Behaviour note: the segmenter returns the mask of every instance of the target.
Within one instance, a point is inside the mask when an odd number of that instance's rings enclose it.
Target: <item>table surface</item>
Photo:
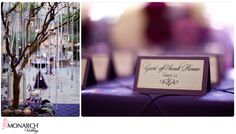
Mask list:
[[[219,85],[213,89],[210,90],[206,95],[202,96],[179,95],[163,94],[148,94],[133,92],[134,77],[126,78],[121,78],[106,82],[102,83],[99,83],[84,90],[82,90],[82,116],[234,116],[234,79],[227,76],[227,77],[223,79]]]

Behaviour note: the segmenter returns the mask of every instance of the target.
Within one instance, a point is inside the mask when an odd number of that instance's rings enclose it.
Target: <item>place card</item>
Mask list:
[[[200,56],[205,56],[209,57],[210,70],[211,86],[217,86],[220,82],[224,76],[224,66],[223,55],[221,54],[216,54],[200,52],[196,50],[197,51],[172,51],[168,53],[164,54],[167,55],[183,55],[184,52],[185,55],[192,56],[197,56],[202,55]]]
[[[81,69],[81,77],[82,89],[84,89],[86,87],[96,83],[96,82],[93,69],[93,65],[91,61],[91,58],[89,57],[82,57],[81,64],[82,64]]]
[[[111,61],[110,55],[106,54],[96,54],[91,56],[92,60],[93,68],[96,80],[96,81],[101,82],[106,81],[115,77],[116,74],[115,73],[113,63]]]
[[[138,57],[134,84],[134,91],[148,93],[157,93],[172,94],[195,95],[202,95],[206,93],[210,88],[210,76],[209,61],[209,57],[205,56],[157,56],[153,57],[147,56]]]
[[[133,75],[134,71],[135,62],[136,58],[136,54],[135,56],[134,52],[130,51],[114,51],[112,55],[112,60],[114,64],[114,66],[115,72],[118,77],[128,77],[132,75]]]
[[[222,62],[221,58],[222,60],[222,55],[218,54],[211,54],[209,55],[210,67],[210,72],[211,82],[212,86],[217,86],[220,82],[223,76],[223,66]]]

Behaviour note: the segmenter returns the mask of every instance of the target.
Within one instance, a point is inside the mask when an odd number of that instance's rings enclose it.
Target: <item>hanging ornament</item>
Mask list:
[[[35,32],[38,33],[39,33],[40,29],[36,29]]]

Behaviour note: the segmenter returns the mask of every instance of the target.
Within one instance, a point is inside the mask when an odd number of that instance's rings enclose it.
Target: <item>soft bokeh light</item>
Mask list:
[[[120,16],[126,9],[134,7],[139,5],[142,3],[126,2],[110,2],[106,3],[101,2],[97,3],[86,3],[89,5],[90,11],[89,10],[90,19],[93,21],[97,21],[101,19],[106,17],[107,18],[115,18]]]

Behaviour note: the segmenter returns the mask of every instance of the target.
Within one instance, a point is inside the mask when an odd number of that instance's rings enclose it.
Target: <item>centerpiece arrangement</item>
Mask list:
[[[3,116],[51,116],[55,115],[55,110],[54,106],[50,100],[50,93],[47,98],[42,99],[41,93],[47,90],[51,90],[47,83],[51,83],[44,80],[44,76],[43,69],[47,69],[45,75],[53,75],[56,79],[56,92],[63,91],[62,78],[58,72],[59,69],[65,66],[73,67],[73,66],[78,64],[79,54],[78,55],[79,45],[79,4],[75,2],[23,2],[25,3],[18,2],[14,3],[6,2],[1,2],[1,9],[2,39],[2,60],[3,67],[2,72],[2,91],[1,102],[2,106],[1,108]],[[39,70],[36,76],[31,76],[31,72],[34,67]],[[71,75],[71,81],[75,81],[72,71],[66,74]],[[34,86],[32,86],[30,81],[34,80]],[[53,73],[52,69],[56,70]]]

